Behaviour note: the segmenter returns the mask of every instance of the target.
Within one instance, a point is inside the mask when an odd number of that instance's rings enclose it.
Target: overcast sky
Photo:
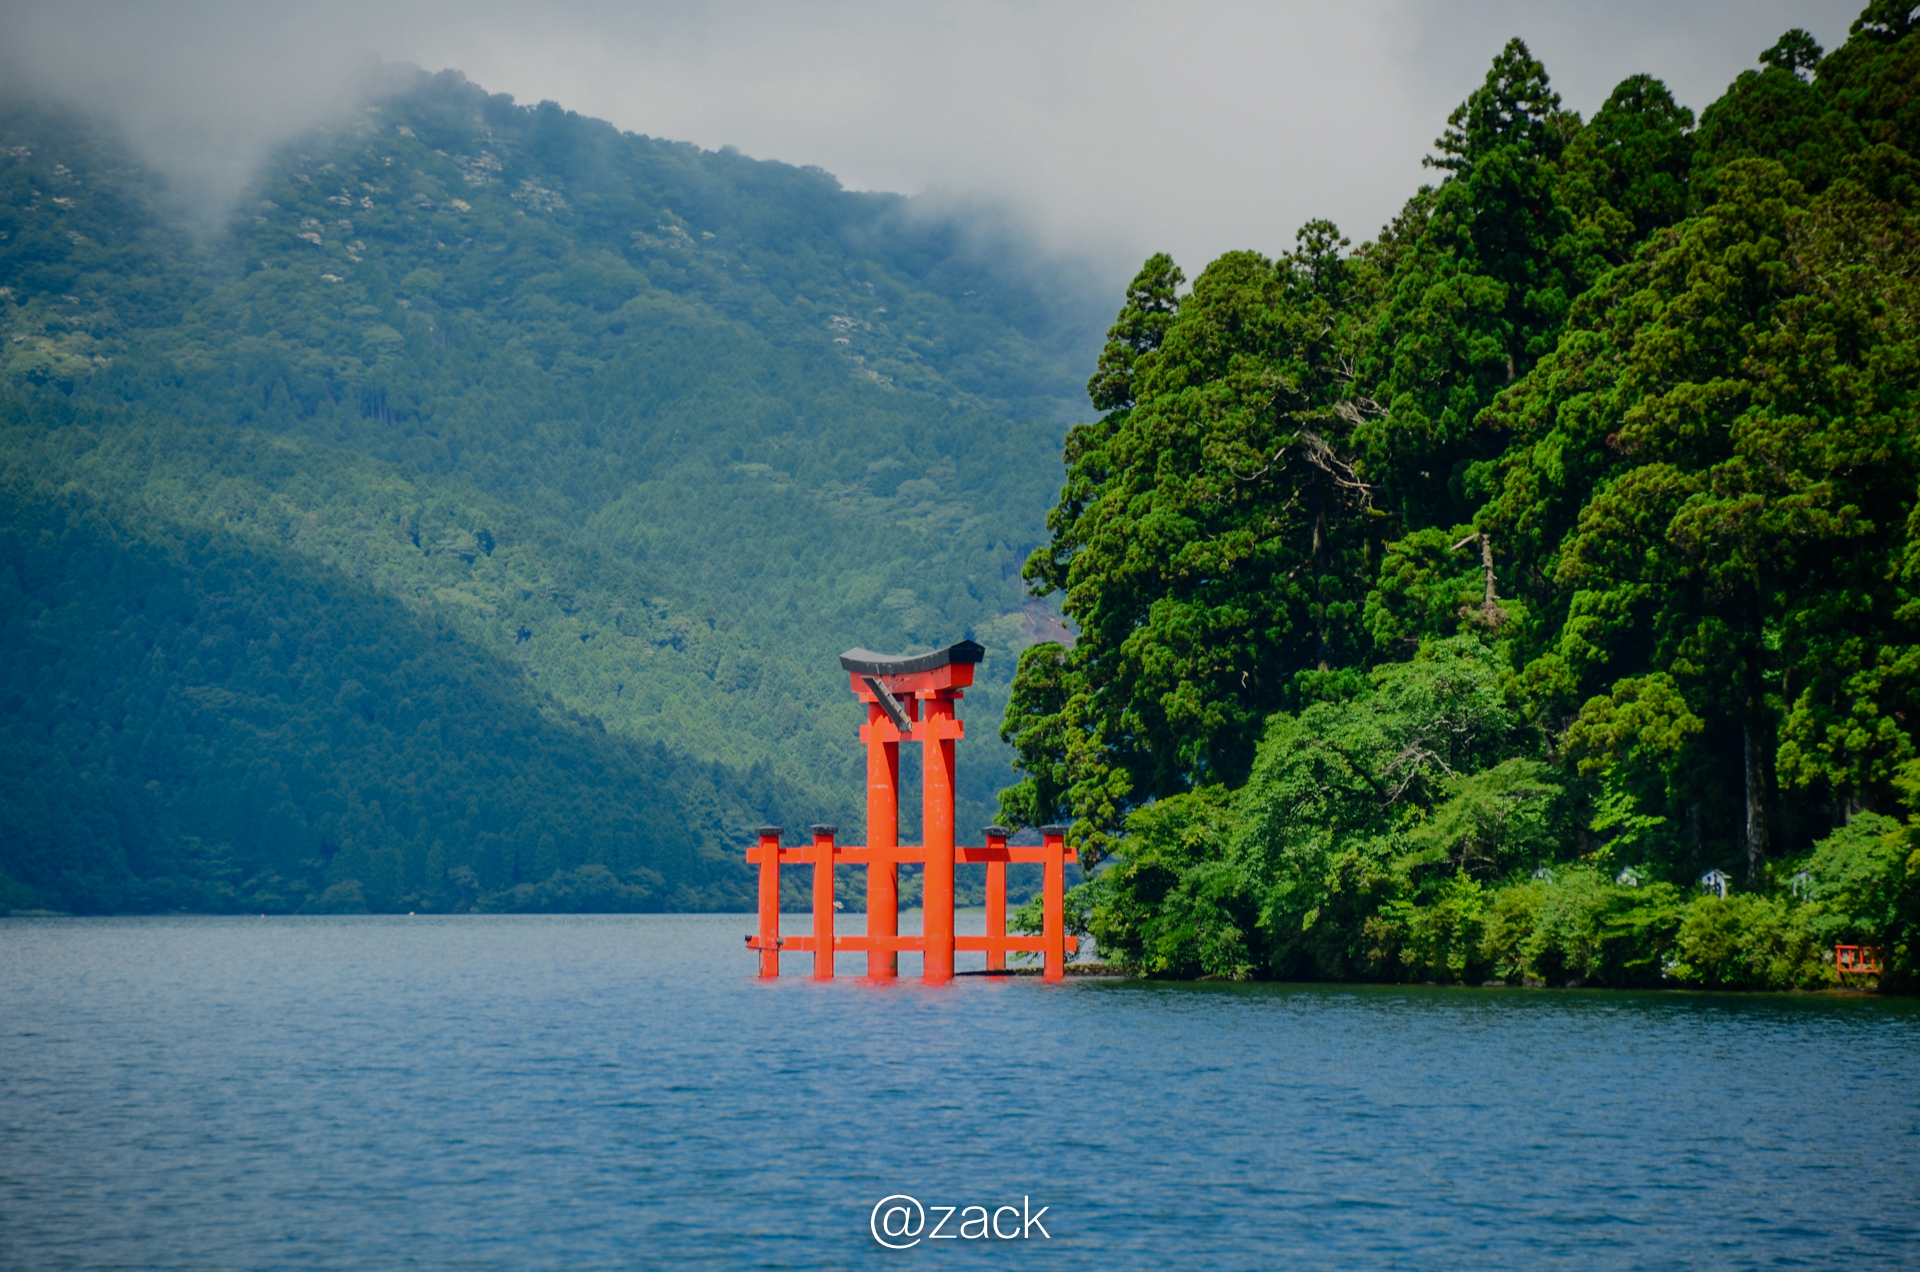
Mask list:
[[[1122,277],[1148,252],[1169,249],[1190,273],[1230,248],[1283,251],[1304,219],[1331,216],[1355,240],[1371,236],[1427,174],[1420,166],[1450,109],[1475,87],[1506,38],[1525,37],[1569,105],[1589,116],[1619,79],[1642,70],[1662,77],[1697,112],[1787,27],[1805,26],[1829,49],[1842,41],[1863,0],[1804,0],[1414,3],[968,3],[645,3],[590,0],[315,2],[0,2],[0,75],[107,106],[159,157],[215,198],[239,183],[249,163],[296,128],[342,106],[366,67],[379,60],[461,70],[484,87],[606,118],[625,129],[831,170],[849,187],[1005,205],[1051,249],[1088,255]]]

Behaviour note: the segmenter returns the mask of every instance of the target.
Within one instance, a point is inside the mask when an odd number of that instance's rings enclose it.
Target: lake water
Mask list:
[[[947,988],[752,980],[746,916],[0,920],[0,1264],[8,1268],[271,1269],[1013,1266],[1037,1268],[1920,1267],[1920,1008],[1913,1001],[1615,993],[962,979]],[[1043,1205],[1043,1236],[929,1241],[895,1252],[869,1235],[874,1205],[894,1193],[927,1206],[985,1207],[1006,1233]]]

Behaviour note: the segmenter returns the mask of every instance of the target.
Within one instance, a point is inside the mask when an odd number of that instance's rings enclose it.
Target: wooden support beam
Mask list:
[[[834,842],[838,826],[827,824],[816,824],[810,828],[813,838],[813,948],[815,953],[813,978],[822,980],[834,977],[835,921],[834,874],[836,852]]]
[[[780,932],[779,871],[780,837],[784,829],[777,826],[761,826],[758,831],[758,858],[760,865],[758,880],[758,901],[759,977],[764,978],[777,978],[779,974],[779,938]],[[757,854],[749,852],[749,861]]]
[[[1060,825],[1049,825],[1040,827],[1047,856],[1044,867],[1043,896],[1044,980],[1055,981],[1063,979],[1066,945],[1064,929],[1064,865],[1066,857],[1064,838],[1067,827]]]

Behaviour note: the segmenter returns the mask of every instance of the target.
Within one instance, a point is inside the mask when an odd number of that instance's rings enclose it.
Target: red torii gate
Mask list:
[[[923,979],[934,984],[952,979],[955,951],[986,951],[988,970],[1005,970],[1008,951],[1042,952],[1044,979],[1063,979],[1066,953],[1077,949],[1077,939],[1064,933],[1064,865],[1078,857],[1064,842],[1065,826],[1043,826],[1041,847],[1011,846],[1004,827],[986,827],[983,847],[955,846],[955,744],[965,733],[953,709],[986,651],[969,639],[926,655],[888,656],[857,648],[839,656],[855,697],[867,705],[867,720],[859,732],[867,750],[867,845],[838,845],[835,825],[813,825],[811,846],[781,847],[782,827],[762,826],[746,860],[759,866],[758,933],[746,941],[759,955],[759,976],[778,977],[782,950],[813,953],[815,979],[834,977],[834,951],[865,951],[869,979],[895,979],[901,950],[923,952]],[[1013,862],[1043,864],[1043,930],[1040,936],[1009,936],[1006,931],[1006,867]],[[899,749],[904,740],[923,744],[923,846],[898,844]],[[780,936],[779,869],[782,864],[813,865],[813,926],[811,935]],[[987,935],[957,937],[954,930],[954,866],[961,862],[986,864]],[[867,866],[867,935],[841,936],[835,933],[834,868],[838,864]],[[923,936],[901,936],[898,930],[898,866],[903,863],[923,864]]]

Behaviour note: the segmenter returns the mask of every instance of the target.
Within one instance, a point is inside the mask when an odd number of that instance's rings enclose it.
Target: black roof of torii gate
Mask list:
[[[843,670],[853,674],[880,675],[901,675],[932,670],[953,663],[980,663],[984,660],[985,648],[972,640],[963,640],[942,649],[920,655],[885,655],[861,648],[854,648],[839,655]]]

